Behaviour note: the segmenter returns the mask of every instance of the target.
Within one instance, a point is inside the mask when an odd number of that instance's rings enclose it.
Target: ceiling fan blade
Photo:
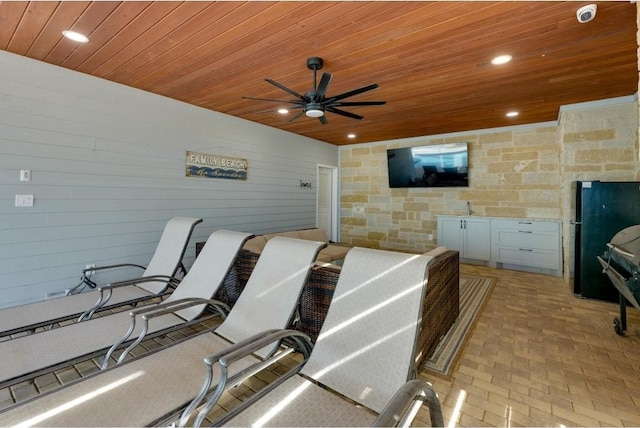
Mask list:
[[[328,120],[324,114],[323,116],[319,117],[320,122],[324,125],[328,123]]]
[[[292,122],[304,114],[304,110],[301,110],[301,111],[293,116],[287,121],[288,123]]]
[[[327,107],[348,106],[369,106],[386,105],[386,101],[369,101],[347,102],[343,102],[337,101],[339,102],[332,102],[328,104],[324,105]]]
[[[360,120],[364,117],[362,116],[333,107],[327,107],[327,110],[336,114]]]
[[[321,80],[315,92],[314,99],[316,101],[324,100],[323,99],[324,97],[328,86],[331,80],[332,76],[330,73],[329,73],[324,72],[322,76]]]
[[[301,104],[304,102],[297,100],[285,100],[271,99],[263,98],[247,97],[243,96],[242,98],[244,99],[253,100],[266,101],[275,102],[286,103]]]
[[[376,89],[380,86],[376,84],[373,84],[363,87],[334,96],[326,100],[330,102],[332,101],[336,101],[349,97],[362,93],[375,89]]]
[[[271,79],[265,79],[267,82],[283,90],[301,100],[306,101],[304,102],[309,102],[310,100],[308,97],[301,95],[292,90],[277,82]]]

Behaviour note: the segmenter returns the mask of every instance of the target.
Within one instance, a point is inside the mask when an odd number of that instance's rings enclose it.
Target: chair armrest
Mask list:
[[[274,329],[264,331],[232,345],[219,352],[204,358],[207,369],[207,374],[203,385],[199,393],[184,411],[178,424],[180,426],[186,426],[192,413],[199,407],[205,398],[213,381],[213,367],[217,362],[220,366],[219,380],[215,391],[202,407],[193,425],[196,427],[200,426],[204,419],[217,402],[223,393],[227,389],[227,385],[233,386],[245,379],[277,361],[295,350],[302,352],[304,362],[309,356],[313,345],[309,337],[300,331],[288,329]],[[296,346],[252,366],[248,369],[239,373],[230,381],[228,374],[228,369],[231,364],[255,352],[272,343],[281,341],[286,338],[293,340]]]
[[[82,273],[80,283],[68,290],[66,294],[68,296],[74,294],[75,291],[82,286],[81,290],[84,289],[84,286],[88,286],[91,288],[95,288],[98,286],[95,282],[90,279],[91,274],[96,271],[118,268],[129,267],[135,267],[145,270],[143,269],[147,269],[143,266],[135,264],[115,264],[117,265],[112,265],[96,267],[86,268],[81,271]],[[86,274],[89,273],[89,275]]]
[[[117,268],[130,267],[136,267],[144,270],[146,267],[141,265],[135,264],[126,263],[124,264],[118,264],[112,265],[102,266],[87,268],[82,270],[83,275],[87,273],[88,272],[93,272],[97,271]]]
[[[308,358],[313,346],[311,341],[307,335],[297,330],[289,329],[273,329],[264,331],[232,345],[221,351],[204,358],[205,364],[212,365],[217,362],[222,366],[228,367],[233,363],[244,357],[249,355],[270,344],[288,338],[294,340],[300,352],[302,352],[305,359]]]
[[[107,352],[102,363],[101,370],[107,367],[109,359],[113,352],[129,339],[135,328],[136,320],[139,315],[142,320],[143,324],[142,330],[136,340],[127,347],[121,354],[118,359],[116,364],[122,363],[127,355],[144,340],[148,332],[150,319],[171,313],[175,313],[179,310],[189,307],[202,304],[207,304],[213,306],[224,320],[230,309],[226,304],[216,300],[197,298],[186,298],[173,301],[166,301],[159,304],[135,309],[129,312],[131,319],[130,328],[119,340],[115,342]]]
[[[128,313],[132,316],[142,315],[142,320],[147,320],[170,313],[174,313],[180,310],[190,307],[202,304],[207,304],[213,306],[223,319],[224,319],[230,310],[229,306],[222,302],[217,300],[200,298],[185,298],[177,300],[163,302],[156,305],[143,307],[134,309]]]
[[[432,385],[428,382],[416,379],[407,382],[398,390],[376,419],[372,426],[377,427],[394,427],[400,425],[409,426],[411,423],[420,406],[424,403],[428,405],[432,427],[444,427],[442,412],[440,403],[436,393]]]
[[[166,282],[167,286],[157,295],[162,295],[166,292],[168,288],[174,288],[179,284],[180,280],[174,277],[162,275],[156,275],[152,276],[142,277],[141,278],[117,282],[96,288],[99,293],[99,295],[97,302],[78,317],[78,322],[82,321],[86,319],[91,319],[96,311],[105,305],[111,298],[114,289],[146,282]],[[105,298],[105,291],[107,292]]]
[[[127,286],[148,282],[166,282],[168,287],[172,285],[176,286],[180,281],[179,279],[171,276],[163,275],[153,275],[128,280],[120,281],[112,283],[102,286],[98,287],[98,291],[103,290],[109,290],[122,287]]]

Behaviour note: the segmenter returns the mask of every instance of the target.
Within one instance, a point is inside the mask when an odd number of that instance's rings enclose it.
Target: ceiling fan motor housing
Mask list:
[[[312,70],[319,70],[323,68],[323,59],[319,57],[311,57],[307,59],[307,67]]]

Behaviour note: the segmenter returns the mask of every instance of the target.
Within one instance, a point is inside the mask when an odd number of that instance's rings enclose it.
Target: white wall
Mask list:
[[[217,228],[263,233],[316,226],[316,164],[338,165],[338,147],[211,111],[5,52],[0,50],[0,308],[44,299],[45,294],[68,288],[78,282],[81,270],[88,263],[106,264],[133,262],[145,265],[149,261],[166,221],[173,216],[203,217],[204,222],[196,228],[186,254],[187,267],[193,262],[195,242],[202,241]],[[185,154],[187,150],[248,159],[248,181],[185,177]],[[30,208],[15,208],[16,194],[34,194],[36,204]],[[20,169],[32,170],[32,182],[19,182]],[[104,281],[118,279],[101,273],[96,279]],[[312,189],[300,187],[299,180],[312,182]]]

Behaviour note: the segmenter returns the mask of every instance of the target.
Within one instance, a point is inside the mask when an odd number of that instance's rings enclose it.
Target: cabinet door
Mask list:
[[[486,261],[490,261],[490,223],[488,219],[484,219],[469,217],[464,218],[464,257],[470,259]]]
[[[462,257],[462,221],[460,218],[452,217],[438,217],[438,246],[444,246],[451,250],[455,250],[460,252]]]

